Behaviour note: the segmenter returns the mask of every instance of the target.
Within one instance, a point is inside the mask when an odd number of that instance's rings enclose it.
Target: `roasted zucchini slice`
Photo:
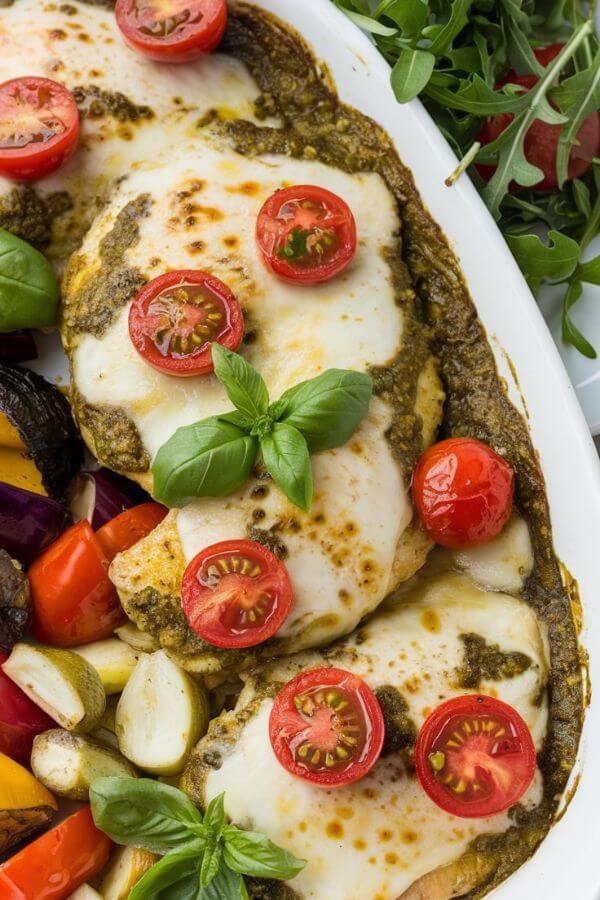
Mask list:
[[[146,872],[158,861],[158,857],[148,851],[129,846],[116,848],[111,857],[103,879],[100,885],[99,890],[103,900],[127,900],[134,886]]]
[[[77,654],[88,661],[97,672],[104,688],[106,695],[121,693],[127,683],[137,664],[140,654],[125,642],[115,637],[71,649]]]

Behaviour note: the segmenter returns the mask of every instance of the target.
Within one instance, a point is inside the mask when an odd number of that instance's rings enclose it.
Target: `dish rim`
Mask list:
[[[553,529],[556,555],[577,580],[582,599],[600,593],[600,576],[591,536],[600,533],[600,464],[586,421],[547,325],[501,233],[469,178],[465,175],[450,189],[443,182],[456,165],[457,158],[418,99],[402,106],[396,101],[389,81],[390,68],[371,41],[329,0],[306,0],[301,4],[283,0],[248,0],[252,4],[274,14],[298,31],[331,75],[341,99],[377,121],[391,137],[403,162],[412,172],[423,201],[443,231],[457,257],[493,349],[500,374],[506,379],[510,397],[525,416],[544,473]],[[588,706],[576,764],[563,799],[561,815],[531,859],[490,894],[497,900],[525,900],[543,893],[547,900],[562,900],[573,894],[581,900],[597,900],[600,886],[594,851],[600,838],[600,822],[593,796],[600,796],[600,771],[585,761],[600,744],[600,703],[592,701]],[[588,676],[591,682],[600,680],[600,610],[583,599],[584,621],[580,644],[589,652]],[[479,248],[482,242],[486,246],[484,271]],[[542,359],[545,367],[543,380],[537,370]],[[577,460],[577,465],[565,466],[565,460]]]

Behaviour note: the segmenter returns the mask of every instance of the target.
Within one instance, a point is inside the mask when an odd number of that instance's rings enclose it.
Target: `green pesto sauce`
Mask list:
[[[141,120],[152,120],[155,116],[151,108],[145,105],[137,105],[125,95],[117,91],[113,92],[104,90],[96,85],[91,84],[73,87],[73,94],[81,115],[84,117],[96,119],[109,115],[121,122],[137,122]]]
[[[488,644],[482,636],[472,633],[459,635],[464,645],[464,660],[462,665],[457,671],[458,682],[461,688],[477,690],[482,680],[493,680],[497,681],[517,677],[530,668],[532,664],[531,658],[525,654],[517,651],[504,651],[496,644]]]
[[[46,249],[51,242],[54,221],[73,207],[72,199],[66,191],[56,192],[42,196],[31,186],[18,186],[0,198],[0,227],[18,236],[40,250]]]
[[[391,685],[385,685],[376,689],[375,694],[382,710],[385,724],[385,737],[382,751],[382,755],[407,751],[414,747],[416,741],[418,730],[414,722],[408,713],[409,707],[407,702],[398,689]]]

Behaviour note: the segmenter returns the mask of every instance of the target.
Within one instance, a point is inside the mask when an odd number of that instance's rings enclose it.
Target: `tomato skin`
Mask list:
[[[288,616],[292,601],[292,587],[286,567],[272,552],[258,542],[245,540],[233,540],[218,543],[207,547],[194,557],[185,570],[182,582],[182,607],[190,627],[210,645],[230,649],[256,646],[274,635]],[[223,560],[230,571],[211,587],[211,570],[218,566]],[[246,609],[254,614],[264,596],[269,597],[263,613],[257,613],[254,620],[247,622],[245,616]],[[240,574],[243,567],[251,571],[252,566],[261,570],[254,576]],[[236,574],[230,560],[235,560]]]
[[[216,49],[222,40],[227,23],[227,9],[226,0],[190,0],[178,4],[183,12],[189,9],[201,17],[197,27],[191,25],[183,26],[179,33],[169,37],[156,37],[142,33],[136,11],[136,0],[117,0],[115,11],[117,23],[127,44],[134,50],[158,62],[171,63],[185,63],[193,60]],[[160,0],[155,0],[147,6],[161,7]]]
[[[214,371],[210,343],[212,339],[233,352],[241,345],[244,331],[244,319],[239,303],[229,288],[217,278],[202,270],[176,270],[155,278],[146,284],[133,300],[129,314],[129,332],[132,343],[143,359],[157,370],[170,375],[184,377],[208,374]],[[179,354],[162,353],[156,342],[160,329],[160,316],[152,309],[162,301],[164,309],[176,309],[169,299],[177,289],[185,286],[198,291],[203,302],[217,303],[224,322],[213,334],[207,336],[194,352]],[[175,312],[173,330],[177,337],[177,317]],[[204,323],[200,318],[197,325],[204,328]],[[171,336],[167,350],[171,348]]]
[[[25,146],[3,147],[0,135],[0,175],[13,180],[28,181],[46,177],[62,166],[72,155],[76,149],[79,130],[79,113],[72,93],[61,84],[46,78],[26,76],[13,79],[0,84],[0,121],[18,124],[21,110],[26,110],[23,128],[34,128],[36,121],[40,126],[42,122],[39,116],[45,111],[44,119],[53,118],[59,120],[64,130],[60,133],[41,141],[29,141]],[[40,110],[39,102],[44,103]]]
[[[109,562],[112,562],[116,555],[129,549],[146,536],[158,526],[168,513],[167,508],[158,503],[148,502],[127,509],[100,528],[96,533],[96,538]]]
[[[365,776],[375,764],[381,752],[385,735],[385,725],[382,711],[375,695],[364,681],[352,673],[335,667],[321,667],[302,672],[286,684],[276,697],[270,714],[269,725],[269,735],[272,748],[280,764],[293,775],[316,785],[326,788],[341,787],[355,782]],[[297,705],[298,698],[314,695],[320,688],[341,690],[346,703],[346,710],[353,705],[357,713],[356,722],[363,720],[365,725],[360,731],[364,746],[356,748],[354,752],[360,756],[331,769],[323,768],[317,770],[301,760],[301,750],[297,752],[301,742],[308,742],[311,748],[309,754],[320,747],[319,738],[312,735],[322,727],[314,714],[315,724],[311,729],[310,717],[304,717]],[[336,746],[345,746],[342,738]],[[352,733],[357,734],[356,727]]]
[[[473,547],[491,540],[499,534],[511,515],[514,486],[514,474],[508,463],[483,442],[469,438],[449,438],[431,446],[418,460],[413,474],[412,487],[413,500],[425,531],[437,543],[447,547],[459,549]]]
[[[66,900],[79,886],[99,873],[108,860],[112,846],[110,839],[95,826],[91,814],[91,807],[87,805],[29,844],[0,866],[0,896],[5,900]]]
[[[531,784],[536,770],[536,752],[529,729],[519,713],[512,707],[497,699],[482,695],[464,695],[442,702],[429,716],[422,727],[417,739],[414,756],[417,775],[424,790],[432,801],[447,812],[463,818],[483,818],[500,813],[517,803]],[[473,721],[498,724],[498,731],[490,736],[474,732]],[[441,752],[443,747],[445,760],[440,772],[447,772],[438,778],[429,759]],[[458,779],[463,780],[463,791],[458,793],[445,783],[443,779],[451,776],[455,785]],[[469,791],[474,779],[484,788],[484,796],[480,797]],[[452,746],[446,742],[455,737],[457,730],[464,740],[459,747],[455,739]],[[461,730],[464,721],[469,724],[469,731]],[[458,760],[453,766],[453,756]]]
[[[540,168],[544,174],[542,179],[531,187],[535,190],[555,190],[558,186],[556,167],[556,159],[561,129],[561,125],[551,125],[537,118],[529,128],[524,141],[525,158],[532,164]],[[593,158],[600,153],[600,113],[592,112],[583,122],[577,135],[577,143],[571,149],[568,166],[568,180],[579,177],[591,168]],[[496,140],[513,120],[513,113],[503,113],[486,119],[477,138],[484,146]],[[529,90],[537,84],[538,78],[534,75],[519,75],[511,71],[497,83],[496,90],[500,90],[506,83],[518,84]],[[546,67],[563,50],[564,44],[554,44],[534,51],[536,57],[542,66]],[[487,181],[491,178],[496,170],[496,165],[477,164],[476,168],[482,178]],[[513,192],[525,189],[514,181],[509,188]]]
[[[278,190],[268,198],[259,212],[256,225],[256,240],[265,264],[275,275],[293,284],[312,285],[327,281],[342,272],[354,258],[357,244],[356,224],[352,211],[342,198],[324,188],[313,185],[298,185]],[[321,224],[328,233],[333,233],[336,246],[330,251],[324,250],[323,260],[314,265],[291,261],[282,251],[296,227],[304,231]],[[286,209],[297,207],[299,203],[308,203],[328,216],[330,220],[318,220],[309,212],[297,209],[291,218]]]
[[[2,670],[2,666],[10,655],[6,653],[0,650],[0,752],[24,765],[29,766],[32,743],[36,735],[55,727],[56,723],[21,690]]]
[[[108,576],[109,562],[88,522],[83,520],[66,531],[33,563],[28,572],[33,604],[32,632],[37,639],[52,646],[71,647],[109,637],[122,620],[124,615],[115,589]]]

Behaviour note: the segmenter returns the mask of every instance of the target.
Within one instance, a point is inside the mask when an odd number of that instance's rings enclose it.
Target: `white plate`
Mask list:
[[[374,46],[327,0],[257,0],[259,5],[293,24],[328,66],[343,99],[380,123],[394,140],[401,158],[411,168],[424,201],[449,238],[496,353],[498,367],[507,380],[513,400],[522,408],[520,389],[526,398],[531,433],[546,477],[557,553],[579,582],[585,606],[584,643],[589,650],[592,680],[600,684],[600,571],[597,546],[600,533],[600,465],[583,415],[544,320],[499,232],[472,184],[465,178],[452,188],[444,187],[444,179],[456,164],[455,157],[419,101],[398,106],[389,84],[389,68]],[[600,875],[597,858],[600,836],[598,801],[600,794],[600,702],[595,702],[587,714],[580,756],[581,784],[566,813],[531,860],[493,894],[497,900],[530,900],[531,896],[554,900],[594,900],[600,894]],[[49,342],[35,368],[50,377],[65,376],[64,363]],[[504,354],[508,354],[518,373],[520,391],[511,375]]]
[[[451,188],[444,187],[444,179],[457,162],[450,149],[419,101],[399,106],[389,85],[389,68],[376,49],[329,0],[260,0],[259,5],[293,24],[328,66],[342,98],[380,123],[394,140],[401,158],[411,168],[424,201],[449,238],[494,347],[499,368],[509,382],[513,398],[519,402],[519,392],[510,375],[504,353],[509,355],[518,373],[519,385],[527,402],[531,432],[546,477],[557,554],[578,579],[585,607],[584,642],[590,652],[591,680],[600,683],[600,570],[597,546],[600,533],[600,466],[586,423],[558,353],[539,310],[498,229],[468,178]],[[493,894],[497,900],[526,900],[540,896],[548,900],[594,900],[600,892],[600,873],[597,859],[600,836],[598,801],[600,794],[600,702],[593,702],[587,714],[580,756],[581,784],[564,817],[556,824],[533,858]]]

